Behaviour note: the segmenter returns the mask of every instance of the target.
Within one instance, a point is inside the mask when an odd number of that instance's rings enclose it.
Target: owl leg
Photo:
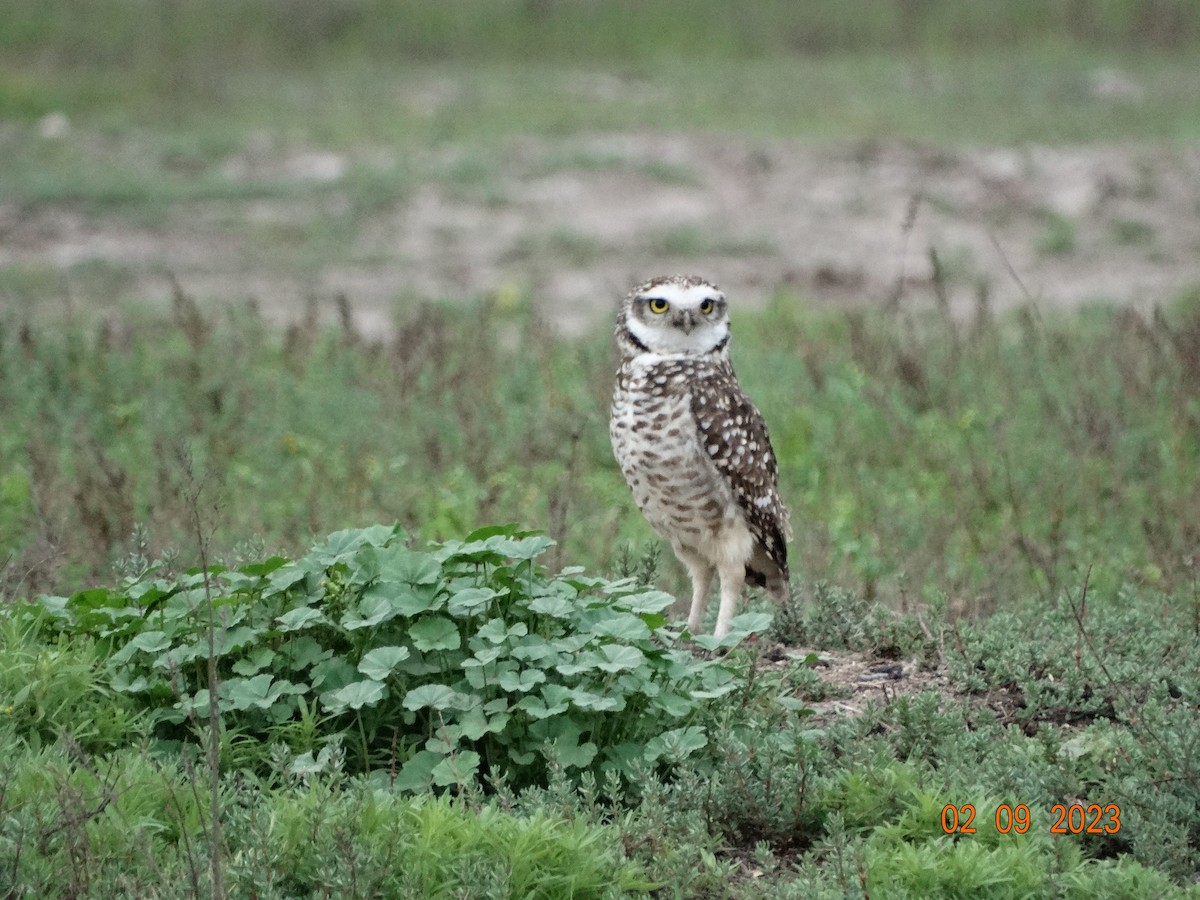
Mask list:
[[[731,620],[741,599],[742,591],[745,581],[745,564],[740,562],[735,564],[723,563],[719,568],[721,598],[716,625],[714,629],[714,636],[721,637],[728,633]]]
[[[674,545],[675,553],[688,570],[693,589],[688,624],[688,631],[695,634],[701,626],[707,604],[708,596],[715,569],[704,557],[695,551],[680,545]]]

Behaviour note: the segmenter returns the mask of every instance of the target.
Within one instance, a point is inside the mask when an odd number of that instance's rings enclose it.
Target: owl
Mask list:
[[[693,589],[687,629],[694,634],[700,630],[714,573],[720,577],[720,604],[714,635],[726,634],[747,579],[781,600],[788,596],[787,542],[792,539],[789,517],[778,490],[777,463],[762,416],[740,387],[729,358],[730,324],[726,296],[714,285],[693,275],[653,278],[629,292],[617,316],[616,337],[621,357],[611,409],[610,434],[616,458],[640,510],[659,535],[666,539],[689,572]]]

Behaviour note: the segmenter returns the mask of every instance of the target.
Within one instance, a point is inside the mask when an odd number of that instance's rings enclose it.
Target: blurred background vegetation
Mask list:
[[[603,0],[467,0],[443,4],[419,0],[121,0],[9,0],[5,14],[9,25],[0,41],[4,51],[57,66],[107,67],[161,77],[178,62],[203,59],[216,69],[263,64],[311,64],[316,59],[363,58],[382,64],[401,58],[421,60],[530,59],[569,62],[584,60],[651,60],[673,55],[707,58],[737,58],[796,53],[969,51],[985,47],[1018,47],[1058,42],[1078,47],[1138,50],[1182,50],[1200,44],[1200,10],[1186,0],[1008,0],[985,4],[950,3],[943,0],[870,0],[854,4],[823,0],[803,4],[774,0],[735,5],[709,0]]]
[[[270,117],[272,105],[322,107],[322,119],[343,123],[348,111],[323,107],[323,101],[352,89],[381,110],[396,111],[395,80],[439,65],[448,72],[477,67],[504,84],[530,77],[545,81],[549,70],[591,68],[675,87],[668,103],[650,103],[648,121],[751,127],[819,133],[844,117],[843,131],[872,125],[867,110],[896,101],[896,64],[948,67],[966,79],[945,99],[971,122],[971,87],[977,79],[993,81],[993,104],[1005,97],[1027,104],[1041,95],[1030,79],[1044,80],[1062,107],[1075,98],[1061,79],[1082,65],[1118,58],[1154,73],[1156,57],[1188,55],[1200,45],[1200,9],[1188,0],[1006,0],[988,4],[919,0],[865,0],[852,4],[823,0],[801,4],[776,0],[734,5],[708,0],[604,0],[464,0],[452,4],[409,0],[7,0],[0,19],[0,116],[103,110],[112,119],[193,112]],[[525,107],[511,121],[511,131],[606,126],[613,113],[590,120],[603,98],[576,97],[577,115],[557,107],[550,116]],[[321,73],[325,81],[289,90],[287,81],[259,80],[271,73]],[[769,95],[781,112],[799,101],[797,122],[776,122],[765,101]],[[556,89],[546,84],[528,99],[544,102]],[[821,97],[813,111],[792,92]],[[1054,137],[1053,119],[1038,121],[1044,136]],[[292,123],[337,133],[329,123]],[[624,112],[630,125],[640,120],[637,110]],[[1196,123],[1157,127],[1196,130]],[[774,61],[776,79],[762,82]],[[931,123],[918,116],[917,134]],[[995,67],[1008,76],[996,85]],[[260,97],[247,108],[246,93]],[[786,74],[798,66],[805,78]],[[912,102],[901,108],[911,119]]]

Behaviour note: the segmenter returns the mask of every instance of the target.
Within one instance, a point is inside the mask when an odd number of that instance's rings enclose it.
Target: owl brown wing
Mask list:
[[[752,534],[766,556],[778,569],[784,583],[788,579],[787,542],[792,537],[788,516],[778,490],[778,467],[765,422],[757,409],[741,389],[730,365],[725,363],[712,366],[708,371],[698,371],[691,385],[690,405],[706,452],[730,486]],[[759,571],[756,565],[749,573],[760,586],[775,574]]]

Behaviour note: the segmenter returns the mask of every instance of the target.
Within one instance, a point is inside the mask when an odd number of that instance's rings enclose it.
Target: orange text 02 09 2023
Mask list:
[[[1051,834],[1118,834],[1121,828],[1121,810],[1117,804],[1052,804],[1047,821]],[[1027,804],[1001,804],[994,810],[994,824],[997,832],[1023,834],[1035,826],[1035,817]],[[941,825],[944,833],[969,835],[977,832],[980,812],[973,804],[947,805],[941,811]]]

